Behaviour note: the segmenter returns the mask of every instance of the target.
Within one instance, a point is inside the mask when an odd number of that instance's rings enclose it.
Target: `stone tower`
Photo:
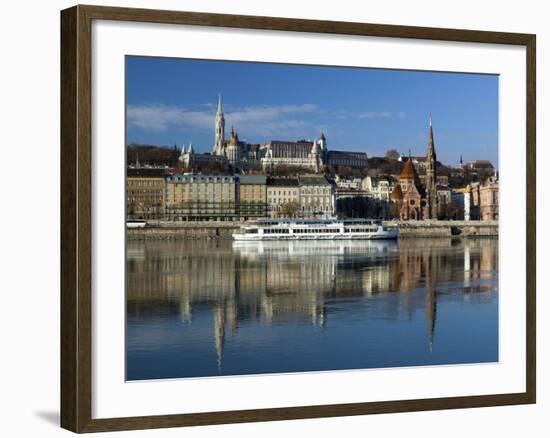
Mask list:
[[[215,142],[213,150],[213,155],[224,155],[224,149],[225,127],[225,122],[224,115],[222,107],[222,99],[220,93],[218,101],[218,106],[215,119]]]
[[[432,119],[430,114],[429,123],[429,129],[428,148],[426,158],[426,196],[428,204],[428,219],[437,219],[438,213],[437,181],[436,178],[436,155],[433,134]]]
[[[232,127],[231,133],[231,137],[227,145],[225,153],[231,165],[235,166],[239,162],[240,158],[240,142],[238,136],[238,132],[237,134]]]

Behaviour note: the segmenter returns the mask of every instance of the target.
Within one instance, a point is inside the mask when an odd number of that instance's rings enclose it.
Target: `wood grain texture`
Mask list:
[[[536,79],[535,75],[536,39],[534,35],[497,32],[293,19],[282,18],[87,6],[76,6],[61,12],[61,426],[75,432],[89,432],[296,419],[446,409],[534,403],[536,399],[536,283],[536,221],[536,156],[535,147]],[[92,419],[92,215],[91,80],[91,22],[101,20],[111,20],[301,32],[307,32],[479,43],[506,44],[525,46],[527,55],[527,135],[526,139],[527,161],[527,282],[526,286],[527,312],[526,391],[522,393],[331,405],[123,418]]]
[[[527,150],[526,165],[527,182],[526,193],[526,202],[527,206],[526,217],[527,230],[526,243],[526,311],[527,315],[526,324],[526,357],[527,367],[526,372],[527,380],[526,384],[527,392],[532,403],[536,403],[536,37],[532,34],[526,45],[526,71],[527,83],[526,98],[527,102],[526,109],[526,146]]]
[[[76,416],[76,407],[78,403],[78,377],[76,368],[77,334],[76,278],[77,270],[74,261],[77,255],[76,242],[77,231],[76,210],[76,129],[77,125],[76,112],[76,61],[77,57],[76,8],[71,8],[63,13],[61,19],[61,99],[60,103],[61,113],[61,172],[60,176],[61,186],[61,227],[60,231],[61,277],[61,339],[60,348],[61,374],[60,378],[61,386],[60,402],[62,427],[72,430],[77,429]]]

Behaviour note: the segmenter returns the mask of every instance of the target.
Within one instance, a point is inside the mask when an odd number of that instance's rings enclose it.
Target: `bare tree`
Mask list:
[[[288,201],[290,202],[283,203],[281,207],[282,214],[287,217],[295,217],[297,214],[299,210],[300,206],[298,202],[294,201]]]

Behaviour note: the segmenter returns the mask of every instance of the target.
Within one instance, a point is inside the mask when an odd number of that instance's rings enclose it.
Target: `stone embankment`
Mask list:
[[[228,239],[240,228],[243,222],[161,222],[157,224],[152,224],[145,228],[127,229],[127,240],[205,240]],[[400,238],[451,237],[479,237],[498,236],[498,221],[385,221],[384,223],[391,229],[398,228]]]
[[[385,224],[391,229],[398,228],[400,238],[433,237],[481,237],[498,236],[498,221],[386,221]]]
[[[158,224],[151,224],[144,228],[127,229],[127,240],[204,240],[230,239],[233,233],[241,226],[242,222],[161,222]]]

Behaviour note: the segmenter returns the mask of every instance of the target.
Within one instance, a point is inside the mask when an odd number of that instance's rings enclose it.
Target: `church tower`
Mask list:
[[[436,178],[436,155],[433,134],[432,119],[430,114],[429,123],[429,128],[428,149],[426,157],[426,196],[428,204],[429,219],[437,219],[438,213],[437,181]]]
[[[222,107],[222,99],[220,93],[218,101],[218,106],[215,119],[215,142],[213,150],[213,155],[224,155],[224,148],[225,126],[225,122],[224,115]]]

